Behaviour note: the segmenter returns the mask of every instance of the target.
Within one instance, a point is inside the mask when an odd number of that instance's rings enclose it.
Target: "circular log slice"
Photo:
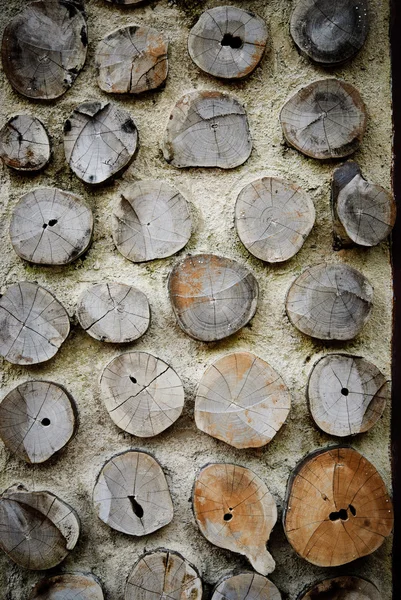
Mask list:
[[[66,391],[59,385],[51,382],[34,380],[19,385],[8,393],[0,403],[0,436],[6,446],[14,453],[29,463],[43,463],[68,443],[74,433],[75,423],[75,407]]]
[[[362,140],[366,128],[367,118],[366,108],[357,89],[344,81],[335,79],[323,79],[314,82],[301,89],[288,100],[281,110],[280,119],[284,135],[289,144],[304,154],[313,158],[320,159],[340,158],[351,154],[357,150]]]
[[[277,510],[275,502],[267,487],[261,479],[249,469],[237,465],[225,463],[207,465],[200,472],[195,481],[193,493],[193,505],[195,517],[201,532],[209,542],[217,546],[246,556],[255,570],[265,575],[273,571],[275,567],[275,562],[266,547],[271,531],[277,519]]]
[[[237,232],[243,244],[253,255],[262,260],[272,263],[285,261],[294,256],[300,249],[313,227],[315,219],[315,210],[313,202],[301,188],[290,182],[276,177],[264,177],[254,181],[243,188],[237,199],[235,209],[235,221]]]
[[[176,167],[218,167],[224,169],[234,168],[244,163],[251,154],[252,144],[245,108],[234,97],[215,91],[199,91],[184,95],[175,106],[170,116],[166,131],[163,151],[166,161]]]
[[[93,230],[93,217],[91,209],[83,203],[79,197],[71,193],[55,188],[39,188],[23,195],[13,210],[10,226],[10,237],[13,248],[19,257],[35,264],[56,265],[66,265],[80,257],[89,247],[91,243]]]
[[[305,594],[301,594],[298,600],[383,600],[382,596],[376,586],[366,580],[353,576],[347,575],[324,580],[312,586]]]
[[[359,334],[369,317],[372,306],[373,296],[373,288],[363,274],[349,266],[342,264],[321,264],[306,269],[293,283],[288,292],[286,302],[286,310],[289,319],[294,326],[303,333],[312,337],[325,340],[349,340]]]
[[[188,44],[189,54],[196,65],[207,73],[220,78],[237,79],[245,77],[251,73],[259,63],[264,52],[267,41],[267,30],[264,21],[259,17],[252,13],[233,6],[220,6],[206,11],[201,15],[198,21],[189,33]]]
[[[48,360],[54,356],[68,336],[70,328],[69,316],[64,308],[51,292],[35,283],[27,282],[20,282],[9,287],[0,300],[0,354],[9,362],[14,364],[27,365],[37,364]]]
[[[184,390],[180,379],[174,370],[162,360],[145,352],[129,352],[116,357],[107,365],[102,374],[100,382],[102,397],[111,418],[120,429],[139,437],[151,437],[160,433],[172,425],[180,417],[184,404]]]
[[[127,580],[124,599],[129,600],[163,600],[167,598],[178,600],[202,600],[202,582],[198,572],[181,554],[170,550],[159,550],[154,552],[143,554],[136,563]]]
[[[87,27],[82,11],[74,4],[65,0],[53,0],[49,2],[41,0],[31,3],[7,25],[3,34],[2,47],[2,56],[3,68],[8,79],[14,89],[28,98],[49,100],[57,98],[66,92],[74,82],[85,62],[88,42]]]
[[[96,511],[100,519],[112,528],[129,535],[142,536],[153,532],[170,523],[173,517],[173,507],[165,476],[159,463],[150,454],[130,450],[114,457],[105,464],[98,477],[94,490],[94,503]]]
[[[277,587],[268,579],[256,573],[243,572],[236,575],[223,578],[215,587],[211,600],[281,600],[281,595]]]
[[[170,300],[179,325],[185,333],[198,340],[209,342],[219,340],[235,333],[250,321],[256,311],[258,296],[258,283],[252,273],[244,266],[230,259],[209,254],[201,254],[188,257],[174,267],[170,275],[168,283]]]
[[[32,172],[37,171],[45,167],[50,159],[50,142],[46,129],[40,120],[28,114],[19,114],[9,119],[0,131],[0,156],[8,167],[20,171]]]
[[[119,252],[125,257],[134,262],[141,262],[168,257],[182,249],[190,239],[192,226],[190,213],[187,201],[179,192],[164,181],[156,181],[150,180],[132,184],[120,197],[114,209],[112,217],[112,228],[114,241]]]
[[[332,567],[345,564],[372,553],[381,546],[385,539],[391,532],[393,525],[393,513],[392,504],[383,481],[376,469],[365,457],[352,448],[340,446],[325,450],[320,450],[309,455],[297,465],[288,484],[284,517],[284,529],[288,540],[298,554],[313,564],[324,567]]]
[[[127,166],[133,157],[137,146],[138,136],[136,125],[128,112],[110,103],[93,102],[85,102],[77,107],[64,125],[64,147],[66,159],[74,173],[86,183],[97,184],[107,181]]]
[[[195,419],[198,429],[237,448],[261,447],[271,441],[286,420],[291,406],[291,397],[287,387],[280,376],[268,363],[249,352],[236,352],[220,358],[209,367],[201,379],[195,401]]]
[[[94,577],[78,573],[58,575],[50,578],[43,579],[35,586],[28,600],[104,600],[104,596],[100,585]]]
[[[367,0],[341,0],[334,3],[329,0],[299,0],[296,5],[291,17],[290,30],[293,40],[301,52],[305,54],[313,61],[324,66],[336,66],[353,57],[362,47],[365,42],[369,29],[368,8]]]

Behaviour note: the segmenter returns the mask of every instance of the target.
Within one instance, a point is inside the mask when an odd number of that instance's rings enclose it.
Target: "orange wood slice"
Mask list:
[[[324,580],[312,586],[306,593],[299,596],[298,600],[383,600],[379,590],[370,582],[359,577],[347,575]]]
[[[99,582],[93,575],[86,575],[79,573],[67,573],[49,578],[43,579],[35,586],[28,600],[104,600],[104,596]]]
[[[222,578],[215,587],[211,600],[281,600],[281,595],[277,587],[268,579],[259,574],[255,573],[244,572],[235,575]]]

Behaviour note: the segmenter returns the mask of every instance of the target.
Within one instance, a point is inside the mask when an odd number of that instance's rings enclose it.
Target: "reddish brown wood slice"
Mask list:
[[[376,586],[363,578],[347,575],[324,580],[312,586],[305,594],[301,594],[298,600],[384,600]]]
[[[224,577],[215,587],[211,600],[281,600],[281,594],[275,585],[268,579],[256,573],[243,572],[232,576]]]
[[[10,118],[0,131],[0,156],[8,167],[20,171],[34,172],[44,168],[50,160],[50,142],[46,129],[40,120],[28,114],[20,114]]]
[[[28,600],[104,600],[104,596],[99,582],[91,575],[86,575],[78,573],[68,573],[41,580],[34,588]]]

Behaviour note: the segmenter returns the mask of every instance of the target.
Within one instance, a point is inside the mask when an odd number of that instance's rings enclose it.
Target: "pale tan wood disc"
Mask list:
[[[266,485],[255,473],[248,469],[237,465],[226,463],[215,463],[202,468],[195,481],[193,493],[193,505],[195,517],[200,530],[207,540],[217,546],[246,556],[255,570],[261,574],[266,575],[274,570],[275,562],[266,547],[271,531],[277,519],[277,510],[275,502]]]
[[[41,580],[34,588],[28,600],[104,600],[104,596],[100,585],[97,580],[92,575],[88,575],[74,572],[76,573],[68,573]]]
[[[277,587],[268,579],[257,573],[243,572],[235,575],[222,578],[215,587],[211,600],[281,600],[281,595]]]
[[[305,594],[301,594],[298,600],[384,600],[376,586],[363,578],[347,575],[324,580],[312,586]]]
[[[34,172],[44,168],[50,160],[50,142],[46,129],[39,119],[29,114],[18,114],[9,119],[5,124],[0,131],[0,156],[7,166],[18,171]]]
[[[346,564],[359,558],[370,554],[379,548],[391,532],[393,525],[393,512],[392,503],[383,480],[373,465],[357,451],[349,447],[339,446],[324,450],[320,450],[309,455],[298,464],[288,484],[284,517],[284,529],[288,540],[298,554],[313,564],[324,567],[332,567]]]

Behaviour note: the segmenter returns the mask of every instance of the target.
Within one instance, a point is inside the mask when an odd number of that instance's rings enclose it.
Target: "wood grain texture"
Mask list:
[[[292,324],[303,333],[312,337],[325,340],[349,340],[358,335],[369,318],[372,307],[373,297],[373,288],[364,275],[355,269],[345,264],[320,264],[306,269],[293,283],[288,292],[286,300],[286,309],[287,315]]]
[[[66,0],[54,0],[48,1],[40,0],[28,4],[25,9],[9,22],[4,31],[2,42],[2,61],[5,74],[14,89],[28,98],[48,100],[58,98],[68,90],[74,82],[85,62],[88,42],[87,25],[82,11],[73,3]]]
[[[64,129],[64,147],[66,159],[74,173],[86,183],[97,184],[105,182],[123,170],[133,158],[137,146],[138,136],[136,125],[128,112],[112,103],[92,101],[80,104],[65,122]]]
[[[75,427],[75,406],[65,389],[54,382],[34,380],[20,384],[8,393],[0,403],[0,437],[8,449],[27,462],[33,464],[45,462],[68,443],[73,435]]]
[[[280,112],[280,120],[285,138],[289,144],[304,154],[313,158],[320,159],[340,158],[351,154],[357,150],[361,142],[366,129],[367,119],[366,107],[357,89],[350,84],[338,79],[323,79],[314,82],[302,88],[287,101]]]
[[[64,308],[51,292],[35,283],[27,282],[20,282],[9,287],[0,299],[0,354],[10,363],[22,365],[32,365],[47,361],[55,355],[69,334],[70,328],[69,316]]]
[[[112,226],[113,238],[117,248],[122,255],[133,262],[143,262],[168,257],[182,249],[187,243],[191,235],[192,225],[190,212],[188,204],[182,194],[163,180],[146,180],[131,184],[121,195],[114,208],[112,218]]]
[[[87,251],[91,243],[94,223],[91,209],[77,196],[69,192],[54,188],[38,188],[23,195],[13,210],[9,230],[11,242],[14,250],[20,258],[36,264],[53,265],[67,265],[78,258]]]
[[[173,517],[173,507],[166,479],[159,463],[149,453],[129,450],[118,455],[106,462],[99,475],[94,490],[93,498],[96,512],[101,520],[114,529],[129,535],[140,536],[149,534],[170,523]]]
[[[218,167],[224,169],[231,169],[244,163],[250,156],[252,149],[252,142],[247,117],[244,107],[233,97],[217,91],[196,91],[184,95],[174,107],[169,119],[164,140],[163,153],[166,161],[176,167]]]
[[[268,579],[257,573],[243,572],[232,576],[224,577],[220,580],[214,589],[211,600],[281,600],[281,595],[277,587]]]
[[[393,509],[385,484],[374,466],[358,452],[350,447],[340,446],[324,450],[319,450],[309,455],[298,464],[288,484],[285,509],[283,517],[284,529],[288,540],[298,554],[311,563],[323,567],[332,567],[346,564],[359,558],[370,554],[379,548],[391,532],[393,525]]]
[[[195,517],[201,532],[209,542],[219,547],[227,549],[247,557],[255,571],[265,575],[273,571],[275,567],[275,562],[266,547],[271,531],[277,519],[277,510],[275,502],[266,485],[255,473],[248,469],[237,465],[226,463],[215,463],[202,468],[195,481],[193,493],[193,505]]]
[[[250,253],[262,260],[272,263],[286,261],[295,255],[300,249],[313,227],[315,220],[315,210],[313,202],[301,188],[291,182],[275,177],[263,177],[252,182],[243,188],[237,198],[235,209],[235,224],[239,238]]]
[[[252,273],[244,266],[230,259],[210,254],[202,254],[194,256],[189,256],[175,266],[170,274],[168,285],[170,300],[178,323],[185,333],[198,340],[208,342],[222,339],[235,333],[250,321],[256,310],[259,291],[258,284]]]
[[[29,600],[105,600],[100,583],[93,576],[79,573],[66,573],[68,574],[57,575],[49,578],[43,579],[36,585],[29,596]]]
[[[310,587],[306,593],[301,593],[297,600],[384,600],[376,586],[363,578],[347,575],[324,580]]]
[[[213,363],[205,372],[200,382],[195,399],[195,421],[199,429],[237,448],[259,447],[269,443],[279,430],[286,420],[291,406],[291,397],[288,389],[279,374],[266,362],[250,352],[236,352],[222,357]]]
[[[118,427],[131,434],[141,437],[154,437],[172,425],[180,417],[184,404],[184,390],[180,379],[174,370],[162,360],[146,352],[129,352],[116,357],[105,367],[101,376],[100,384],[102,397],[111,418]]]
[[[50,159],[50,142],[46,129],[40,120],[32,115],[28,114],[18,114],[9,119],[5,124],[0,131],[0,156],[7,166],[18,171],[29,172],[39,171],[47,165]]]
[[[188,39],[188,51],[195,64],[205,72],[214,76],[226,79],[238,79],[246,77],[256,68],[262,58],[266,45],[268,36],[266,26],[263,20],[252,12],[231,6],[221,6],[205,11],[191,30]]]

